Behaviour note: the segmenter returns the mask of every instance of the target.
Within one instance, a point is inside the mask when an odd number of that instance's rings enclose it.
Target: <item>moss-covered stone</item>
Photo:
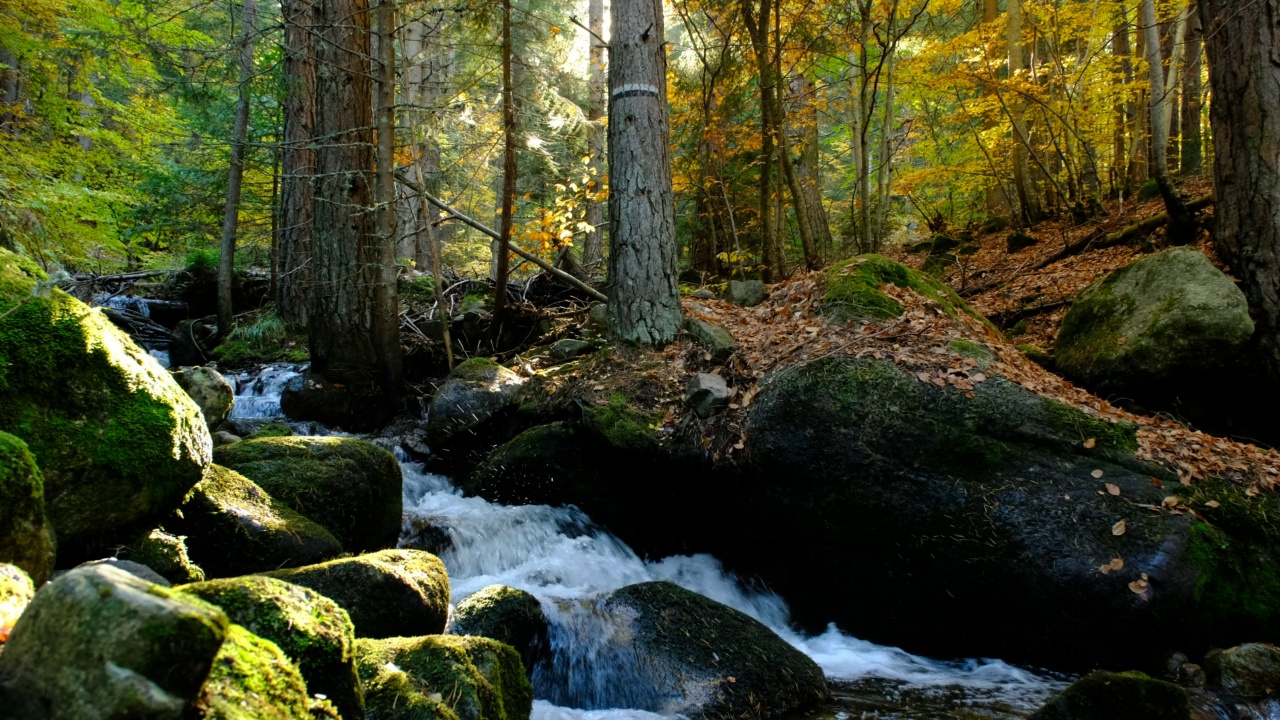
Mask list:
[[[268,423],[243,439],[250,440],[277,437],[290,437],[294,435],[293,430],[288,426],[281,423]]]
[[[737,343],[730,332],[722,326],[693,317],[687,317],[682,328],[709,352],[714,360],[721,362],[726,361],[737,350]]]
[[[563,422],[558,422],[529,428],[495,450],[471,473],[461,482],[462,489],[469,494],[484,497],[490,501],[513,505],[545,504],[554,505],[582,502],[582,498],[592,495],[601,476],[601,468],[593,460],[596,447],[592,438],[581,430]]]
[[[228,628],[225,639],[215,658],[207,679],[194,705],[202,720],[312,720],[306,684],[297,668],[274,643],[255,635],[244,628],[233,624]]]
[[[228,621],[222,610],[198,601],[192,601],[104,564],[70,571],[41,589],[18,621],[0,658],[0,704],[16,720],[39,720],[83,718],[181,718],[201,689],[228,632]]]
[[[396,637],[383,640],[357,640],[358,665],[365,690],[369,717],[381,720],[528,720],[532,706],[532,690],[517,653],[510,647],[488,638],[444,636]]]
[[[0,430],[0,563],[13,563],[31,575],[37,583],[43,583],[50,577],[54,565],[56,545],[52,526],[46,517],[44,498],[44,479],[33,457],[22,440]]]
[[[995,352],[985,345],[960,337],[949,342],[946,348],[951,352],[962,357],[975,361],[980,369],[985,370],[991,363],[997,359]]]
[[[477,636],[490,638],[511,646],[519,652],[527,672],[531,675],[535,666],[548,648],[548,622],[538,599],[528,592],[503,585],[491,585],[467,597],[456,606],[449,622],[448,633],[455,635]]]
[[[635,648],[657,672],[651,675],[663,703],[656,709],[665,714],[678,713],[693,720],[740,718],[773,718],[790,716],[823,702],[828,696],[827,680],[816,663],[754,619],[731,608],[668,582],[651,582],[626,587],[609,595],[602,607],[628,624]]]
[[[364,718],[364,704],[354,660],[354,628],[346,612],[333,601],[307,588],[263,576],[247,576],[191,584],[176,588],[180,593],[197,597],[222,609],[232,621],[260,637],[276,644],[297,666],[306,682],[309,694],[324,694],[345,718]]]
[[[1052,354],[1034,345],[1023,344],[1016,346],[1018,350],[1024,354],[1028,359],[1052,371],[1055,367],[1054,358]]]
[[[585,426],[597,434],[613,447],[628,450],[651,450],[659,440],[658,429],[662,420],[657,414],[636,409],[624,395],[615,394],[610,397],[607,405],[592,405],[584,408]]]
[[[1205,658],[1204,667],[1209,683],[1232,695],[1257,697],[1273,695],[1280,690],[1280,648],[1263,643],[1250,643],[1209,653]]]
[[[443,563],[435,556],[425,552],[401,549],[338,559],[316,565],[268,573],[272,577],[309,588],[333,600],[348,613],[358,636],[375,638],[437,634],[443,632],[448,618],[450,592],[448,575]]]
[[[129,559],[147,566],[172,583],[177,584],[203,581],[206,577],[203,569],[190,560],[184,537],[172,535],[160,529],[155,529],[141,536],[131,544],[127,551]]]
[[[826,293],[822,311],[827,318],[840,322],[885,320],[900,317],[906,309],[880,289],[889,283],[902,288],[908,288],[938,303],[945,313],[952,315],[961,312],[980,319],[980,316],[965,304],[953,290],[929,275],[912,269],[879,255],[863,255],[842,263],[838,263],[828,272]]]
[[[35,595],[35,586],[29,575],[21,568],[15,565],[0,563],[0,647],[1,649],[22,613]]]
[[[215,461],[240,473],[254,481],[281,503],[321,524],[336,536],[348,552],[359,552],[395,546],[401,525],[402,503],[402,478],[399,465],[389,451],[365,440],[340,437],[268,437],[216,448]]]
[[[1171,683],[1154,679],[1137,672],[1120,673],[1097,671],[1074,683],[1033,715],[1031,720],[1105,720],[1109,718],[1123,718],[1127,720],[1189,720],[1191,712],[1186,690]]]
[[[44,474],[46,511],[57,533],[60,552],[68,563],[105,553],[108,548],[125,542],[161,515],[172,510],[199,479],[209,461],[212,442],[199,408],[148,353],[137,346],[102,314],[55,288],[32,296],[37,280],[14,254],[0,248],[0,314],[7,314],[0,326],[0,426],[25,441]]]
[[[233,470],[212,464],[202,480],[192,491],[181,506],[180,515],[167,524],[185,536],[190,557],[212,577],[223,577],[290,567],[323,561],[342,553],[342,545],[326,528],[287,507],[251,480]]]
[[[476,357],[459,364],[437,391],[431,402],[428,425],[428,436],[434,444],[442,444],[459,434],[471,431],[510,410],[515,408],[523,381],[516,373],[487,358]]]

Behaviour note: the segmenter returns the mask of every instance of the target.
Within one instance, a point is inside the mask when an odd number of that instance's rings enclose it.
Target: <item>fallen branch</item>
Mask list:
[[[1015,324],[1019,321],[1071,305],[1072,299],[1066,298],[1057,300],[1046,302],[1012,311],[992,313],[986,317],[994,324],[1003,329]]]
[[[150,271],[140,271],[129,273],[113,274],[107,275],[77,274],[72,277],[77,283],[82,282],[104,282],[119,281],[143,279],[168,274],[169,270],[154,270]]]

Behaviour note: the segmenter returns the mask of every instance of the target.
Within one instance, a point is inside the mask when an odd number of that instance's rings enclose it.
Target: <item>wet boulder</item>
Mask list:
[[[315,565],[267,573],[271,577],[308,588],[334,601],[348,613],[358,636],[377,638],[438,634],[444,631],[448,617],[450,596],[449,579],[443,563],[432,554],[413,550],[387,550],[371,554],[337,559]]]
[[[1191,708],[1186,691],[1179,686],[1135,672],[1120,673],[1097,671],[1074,683],[1031,716],[1031,720],[1100,720],[1106,718],[1123,718],[1127,720],[1191,720]]]
[[[0,563],[0,650],[7,640],[14,626],[23,612],[35,595],[35,586],[29,575],[21,568],[15,565]]]
[[[280,503],[319,523],[333,533],[348,552],[363,552],[395,546],[400,531],[402,510],[402,478],[399,465],[390,451],[364,440],[340,437],[281,437],[247,440],[217,449],[214,455],[216,462],[248,477]]]
[[[212,464],[204,478],[192,491],[180,509],[180,514],[166,523],[175,531],[184,535],[189,557],[211,577],[225,577],[321,562],[342,553],[343,546],[325,527],[294,511],[251,480],[233,470]]]
[[[215,369],[203,366],[186,368],[173,372],[174,379],[199,407],[210,430],[220,425],[229,415],[234,404],[234,390],[229,382]]]
[[[324,694],[344,718],[362,718],[365,713],[363,698],[355,666],[353,626],[346,612],[333,601],[307,588],[263,576],[245,576],[190,584],[176,588],[180,593],[198,598],[222,609],[233,622],[261,638],[273,642],[299,669],[311,694]]]
[[[275,643],[257,636],[241,626],[233,624],[228,627],[225,639],[215,657],[208,677],[193,704],[198,717],[204,720],[313,720],[312,704],[305,681],[298,669]]]
[[[372,432],[384,426],[393,418],[397,406],[369,383],[338,382],[330,380],[317,373],[308,371],[290,380],[283,389],[281,396],[281,410],[290,419],[314,421],[350,432]]]
[[[453,437],[474,429],[515,407],[523,381],[516,373],[487,358],[476,357],[459,364],[437,391],[431,402],[428,426],[428,437],[433,444],[443,444]]]
[[[1275,694],[1280,691],[1280,649],[1272,645],[1257,643],[1250,643],[1223,650],[1213,651],[1206,656],[1204,666],[1208,682],[1230,695],[1255,697]]]
[[[184,537],[172,535],[160,529],[155,529],[140,536],[128,547],[128,558],[150,568],[171,583],[178,584],[203,581],[205,577],[204,571],[190,559]]]
[[[7,313],[0,336],[0,425],[24,440],[44,475],[44,505],[57,535],[60,561],[67,564],[105,553],[111,547],[125,542],[173,509],[200,478],[210,459],[212,442],[200,409],[157,362],[100,313],[61,291],[42,284],[43,274],[23,258],[0,248],[0,313]]]
[[[533,692],[519,656],[510,646],[482,637],[430,636],[426,637],[394,637],[380,640],[362,639],[357,641],[358,666],[364,687],[369,717],[409,720],[417,718],[441,718],[449,720],[528,720],[532,707]]]
[[[752,307],[763,302],[767,295],[766,289],[762,281],[756,280],[731,280],[727,286],[726,299],[736,305],[747,307]]]
[[[0,657],[0,703],[18,720],[140,717],[178,720],[186,716],[220,653],[229,626],[225,613],[209,605],[184,601],[169,590],[151,584],[112,567],[101,565],[73,570],[42,588],[18,621]]]
[[[792,716],[820,704],[829,696],[826,679],[817,664],[758,621],[733,609],[668,582],[651,582],[625,587],[609,595],[602,604],[603,611],[621,619],[629,629],[629,638],[638,653],[647,660],[643,671],[653,694],[650,709],[666,714],[679,714],[694,720],[748,717],[773,718]]]
[[[44,583],[51,575],[54,565],[56,543],[52,526],[46,517],[44,498],[44,481],[33,457],[22,440],[0,430],[0,563],[11,563],[22,568],[38,583]]]
[[[532,674],[534,667],[548,650],[548,622],[538,599],[528,592],[503,585],[491,585],[469,596],[457,604],[449,621],[448,632],[454,635],[487,637],[511,646],[519,652],[527,672]]]

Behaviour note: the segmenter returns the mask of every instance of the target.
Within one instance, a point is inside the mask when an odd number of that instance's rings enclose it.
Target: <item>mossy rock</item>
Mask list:
[[[466,494],[482,496],[490,501],[511,505],[560,505],[578,502],[596,488],[601,475],[601,467],[593,460],[596,448],[592,438],[580,428],[561,422],[529,428],[492,452],[460,485]]]
[[[628,586],[610,594],[601,609],[626,623],[636,650],[645,660],[660,704],[653,709],[664,714],[679,714],[692,720],[789,717],[820,704],[829,697],[826,679],[818,665],[758,621],[734,609],[668,582],[653,582]]]
[[[38,583],[42,584],[49,579],[54,567],[56,545],[53,528],[45,513],[43,477],[25,443],[13,435],[0,431],[0,563],[12,563],[22,568]]]
[[[0,649],[7,639],[13,627],[35,594],[35,586],[30,576],[21,568],[13,564],[0,563]]]
[[[1258,697],[1274,695],[1280,688],[1280,648],[1262,643],[1251,643],[1210,653],[1205,657],[1204,668],[1209,682],[1229,694],[1237,696]]]
[[[1051,371],[1056,367],[1053,355],[1037,346],[1024,344],[1016,346],[1018,350],[1024,354],[1028,359]]]
[[[402,302],[408,305],[429,305],[435,301],[434,277],[424,274],[415,277],[401,276],[397,283],[398,294]]]
[[[177,506],[188,490],[200,479],[210,459],[212,441],[199,408],[156,361],[101,314],[59,290],[46,288],[33,296],[38,278],[17,255],[0,249],[0,315],[6,315],[0,329],[0,426],[25,441],[44,475],[45,508],[57,534],[60,560],[64,565],[103,554],[111,547],[126,542]]]
[[[380,640],[361,639],[357,641],[358,668],[364,685],[368,717],[380,720],[529,720],[534,693],[515,649],[494,640],[478,637],[430,636],[426,637],[396,637]]]
[[[449,621],[448,632],[454,635],[487,637],[511,646],[519,652],[527,672],[532,675],[535,666],[548,650],[548,622],[538,599],[528,592],[503,585],[491,585],[469,596],[457,604]]]
[[[1036,245],[1039,241],[1034,237],[1021,231],[1017,231],[1010,234],[1007,240],[1007,254],[1014,254],[1022,250]]]
[[[312,720],[307,686],[299,670],[275,644],[252,633],[240,626],[233,624],[228,628],[225,639],[215,658],[207,679],[194,705],[202,720]]]
[[[281,423],[268,423],[243,439],[248,440],[252,440],[277,437],[291,437],[295,434],[290,427]]]
[[[1146,202],[1160,197],[1160,189],[1157,179],[1149,179],[1140,187],[1136,194],[1136,200],[1139,202]]]
[[[952,353],[975,362],[975,367],[984,370],[997,359],[996,353],[986,345],[963,338],[959,338],[950,341],[947,345],[947,349]]]
[[[14,720],[38,720],[88,718],[182,718],[203,686],[230,630],[227,617],[221,610],[201,602],[193,601],[110,566],[99,565],[70,571],[42,588],[22,614],[0,656],[0,701]]]
[[[437,390],[431,402],[428,425],[428,437],[433,444],[443,444],[459,434],[466,434],[516,407],[523,382],[516,373],[487,358],[478,357],[467,360],[455,367],[449,377]]]
[[[395,546],[401,526],[402,504],[402,477],[399,465],[389,451],[365,440],[339,437],[268,437],[216,448],[215,462],[237,471],[255,482],[281,503],[321,524],[336,536],[348,552],[361,552]]]
[[[344,718],[360,718],[365,716],[363,697],[355,667],[354,628],[347,613],[333,601],[308,588],[261,576],[245,576],[190,584],[177,588],[178,592],[196,597],[222,609],[232,622],[273,643],[297,666],[306,682],[308,693],[325,695]]]
[[[128,547],[128,559],[149,567],[170,582],[176,584],[199,582],[205,579],[205,572],[190,559],[184,537],[176,536],[159,529],[155,529],[141,536]]]
[[[181,507],[180,515],[167,523],[185,536],[189,555],[211,577],[224,577],[317,563],[342,553],[342,545],[325,527],[291,509],[251,480],[233,470],[211,464],[204,478],[192,491]]]
[[[935,302],[949,315],[964,313],[976,318],[983,319],[964,303],[956,293],[944,284],[925,273],[917,271],[879,255],[862,255],[845,262],[835,264],[827,275],[827,287],[823,305],[823,313],[827,318],[839,322],[862,322],[891,319],[901,316],[905,311],[904,307],[880,289],[888,284],[911,289]]]
[[[693,337],[696,342],[704,347],[717,362],[725,362],[737,350],[737,342],[729,331],[722,326],[693,317],[685,318],[683,329]]]
[[[608,399],[607,404],[585,406],[584,411],[584,425],[611,446],[623,450],[648,452],[656,447],[660,439],[658,429],[661,424],[661,417],[655,413],[637,409],[625,395],[615,394]]]
[[[338,559],[315,565],[267,573],[271,577],[309,588],[334,601],[348,613],[358,636],[377,638],[437,634],[444,631],[448,617],[450,593],[448,574],[442,562],[435,556],[425,552],[404,549],[383,551],[366,555]]]
[[[1075,682],[1062,693],[1050,700],[1047,705],[1032,715],[1031,720],[1103,720],[1107,718],[1123,718],[1127,720],[1188,720],[1192,716],[1186,690],[1171,683],[1154,679],[1137,672],[1120,673],[1097,671]]]

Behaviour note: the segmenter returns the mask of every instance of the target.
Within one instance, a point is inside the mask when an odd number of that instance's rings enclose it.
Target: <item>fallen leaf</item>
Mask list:
[[[1152,477],[1151,480],[1152,485],[1157,488],[1163,488],[1163,483],[1159,478]]]
[[[1205,503],[1206,506],[1212,508],[1220,508],[1220,503],[1215,500],[1210,500]]]
[[[1092,449],[1096,447],[1096,442],[1097,444],[1096,438],[1090,438],[1085,440],[1083,444],[1084,448],[1088,449]]]
[[[1256,497],[1259,493],[1258,487],[1252,486],[1247,488],[1245,494],[1249,497]]]
[[[1182,502],[1181,498],[1175,495],[1171,495],[1164,498],[1162,502],[1162,507],[1169,508],[1177,507]]]
[[[1118,536],[1125,534],[1127,527],[1126,521],[1122,519],[1113,525],[1111,529],[1113,535]]]
[[[1107,483],[1105,486],[1108,493],[1113,496],[1118,496],[1121,494],[1121,490],[1116,484]]]
[[[731,676],[727,678],[729,683],[736,683],[736,678],[732,676]]]
[[[1122,346],[1127,344],[1127,337],[1121,337],[1117,339],[1117,344]]]
[[[1096,479],[1103,477],[1104,473],[1101,469],[1096,469],[1091,472],[1092,477]]]

